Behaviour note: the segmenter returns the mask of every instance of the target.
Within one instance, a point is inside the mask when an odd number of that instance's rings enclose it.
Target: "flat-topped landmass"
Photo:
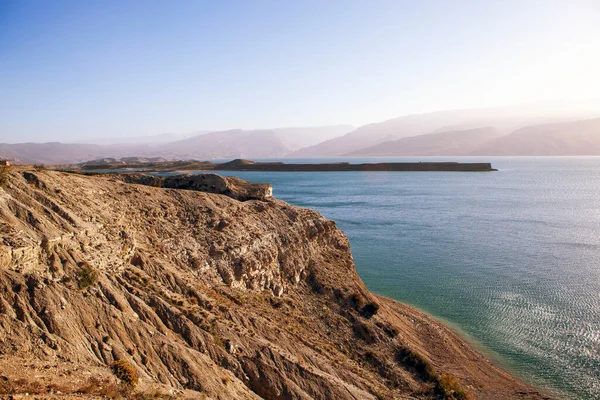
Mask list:
[[[133,162],[103,163],[88,162],[78,165],[84,171],[97,170],[111,170],[136,169],[151,172],[198,171],[257,171],[280,172],[322,172],[333,171],[337,172],[350,171],[388,171],[411,172],[486,172],[495,171],[490,163],[433,162],[394,162],[372,163],[359,163],[355,164],[347,162],[321,163],[298,163],[270,162],[258,162],[240,159],[223,163],[215,163],[207,161],[176,161],[140,163]]]

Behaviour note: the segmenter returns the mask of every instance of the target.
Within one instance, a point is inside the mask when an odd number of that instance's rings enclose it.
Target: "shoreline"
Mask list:
[[[461,377],[461,370],[467,371],[472,376],[476,370],[485,374],[488,379],[488,384],[492,387],[499,385],[498,389],[508,391],[509,387],[517,388],[524,399],[564,400],[560,393],[551,392],[521,377],[514,371],[504,364],[499,356],[489,351],[480,343],[454,324],[437,317],[410,304],[377,294],[371,293],[387,306],[409,318],[413,323],[427,325],[431,332],[427,332],[423,335],[414,334],[407,337],[415,337],[424,338],[423,343],[412,343],[413,346],[430,355],[432,363],[437,367],[441,366],[446,370],[450,370],[454,374]],[[449,347],[457,346],[461,350],[463,357],[450,357],[443,352]],[[462,362],[455,366],[457,358],[462,358]]]
[[[541,399],[567,400],[568,398],[558,391],[550,390],[541,386],[541,382],[536,382],[522,376],[499,354],[488,348],[454,323],[423,309],[416,305],[403,300],[397,300],[379,293],[371,292],[373,295],[386,302],[398,305],[408,310],[424,319],[429,320],[435,324],[442,330],[446,330],[456,337],[460,341],[468,346],[470,350],[477,354],[486,362],[495,369],[507,375],[516,381],[529,387],[534,393],[539,394]]]

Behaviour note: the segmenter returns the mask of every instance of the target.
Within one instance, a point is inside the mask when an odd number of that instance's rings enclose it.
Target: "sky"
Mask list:
[[[476,108],[554,100],[577,100],[595,98],[600,94],[600,0],[452,0],[226,0],[162,1],[62,0],[56,1],[0,0],[0,142],[81,141],[99,137],[137,136],[237,128],[247,129],[340,124],[361,125],[413,113],[462,108]]]

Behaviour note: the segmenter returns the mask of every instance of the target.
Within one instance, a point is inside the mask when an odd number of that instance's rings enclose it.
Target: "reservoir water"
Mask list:
[[[351,162],[416,161],[489,161],[500,171],[491,173],[397,172],[227,172],[251,181],[272,183],[275,196],[299,206],[314,208],[337,223],[350,239],[357,270],[370,290],[412,305],[448,322],[477,343],[482,351],[522,379],[568,399],[600,399],[600,157],[483,158],[404,158],[346,159]],[[286,162],[320,162],[340,159],[286,160]]]

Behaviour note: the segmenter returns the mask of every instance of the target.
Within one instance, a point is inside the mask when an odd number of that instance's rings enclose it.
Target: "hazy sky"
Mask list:
[[[271,0],[118,1],[64,0],[52,1],[0,0],[0,142],[79,140],[101,136],[133,136],[212,129],[300,126],[345,123],[360,125],[415,112],[524,103],[550,99],[576,99],[597,97],[600,93],[600,0],[475,0],[471,1],[333,0]]]

